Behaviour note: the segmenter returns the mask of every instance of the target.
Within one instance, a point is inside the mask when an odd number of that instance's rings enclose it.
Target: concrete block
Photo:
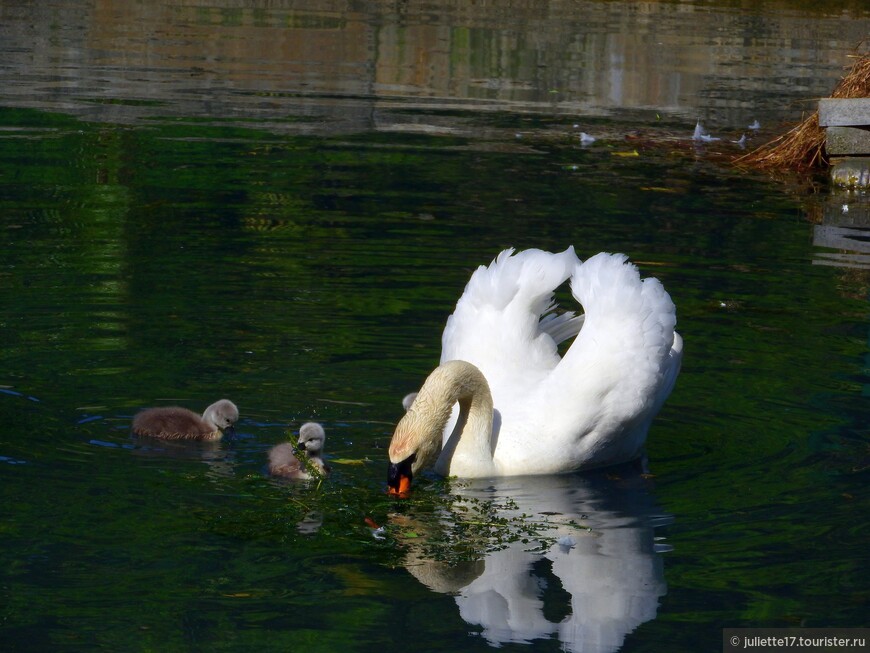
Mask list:
[[[870,126],[870,98],[839,99],[829,98],[819,99],[819,125],[823,127],[856,126]]]
[[[870,155],[870,128],[852,127],[828,127],[826,130],[826,140],[825,147],[828,155],[836,156],[857,155]]]

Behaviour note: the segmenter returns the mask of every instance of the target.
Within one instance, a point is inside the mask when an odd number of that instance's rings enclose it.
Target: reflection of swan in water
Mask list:
[[[510,501],[497,515],[511,519],[553,523],[544,536],[557,542],[543,552],[534,550],[534,543],[513,542],[507,548],[482,555],[482,560],[453,566],[424,559],[419,549],[411,551],[405,565],[416,578],[435,591],[453,594],[463,620],[482,629],[481,635],[493,646],[545,638],[559,638],[564,650],[588,653],[618,651],[628,633],[656,616],[659,598],[666,593],[662,559],[654,544],[654,528],[671,520],[658,511],[638,474],[624,480],[612,480],[603,474],[592,477],[576,476],[515,477],[470,482],[456,494],[468,500]],[[461,519],[458,513],[448,517]],[[573,520],[581,525],[568,525]]]

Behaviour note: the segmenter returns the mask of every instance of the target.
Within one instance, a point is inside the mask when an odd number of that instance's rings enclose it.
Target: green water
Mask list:
[[[632,2],[587,0],[510,3],[276,1],[241,10],[234,2],[11,2],[0,3],[0,580],[0,650],[14,652],[145,651],[607,651],[721,651],[723,627],[855,627],[867,625],[868,334],[867,195],[833,191],[825,180],[765,176],[730,165],[744,132],[751,148],[813,108],[814,98],[828,94],[870,27],[864,2]],[[463,483],[424,477],[408,501],[385,496],[386,449],[405,394],[416,389],[439,359],[441,331],[472,271],[507,247],[561,250],[572,244],[583,259],[599,251],[625,251],[646,275],[660,278],[676,303],[685,349],[682,372],[648,439],[649,477],[630,467],[590,474]],[[210,445],[173,445],[130,437],[131,418],[142,407],[177,403],[199,411],[220,397],[230,397],[242,411],[235,438]],[[325,425],[331,476],[320,484],[281,484],[264,475],[267,450],[313,418]],[[689,141],[697,120],[722,140],[704,146]],[[859,229],[848,247],[824,248],[843,225]],[[599,139],[581,147],[581,130]]]
[[[596,583],[630,596],[643,584],[645,612],[615,636],[625,651],[719,650],[722,626],[856,626],[866,618],[866,356],[868,327],[865,276],[859,271],[814,265],[811,232],[799,195],[768,181],[669,147],[644,149],[640,156],[614,156],[612,146],[581,149],[574,140],[531,136],[532,146],[484,149],[467,140],[424,136],[283,137],[257,129],[168,123],[136,128],[88,124],[42,112],[1,110],[0,150],[0,330],[0,489],[3,505],[0,546],[0,624],[5,650],[361,650],[489,650],[490,644],[558,651],[557,633],[532,637],[481,623],[460,590],[505,556],[550,581],[519,584],[544,623],[591,620],[565,641],[595,629]],[[654,478],[641,479],[632,471],[559,480],[556,486],[465,488],[425,481],[409,504],[384,497],[385,450],[405,392],[415,389],[440,356],[440,331],[471,270],[507,246],[562,248],[570,243],[582,257],[601,250],[622,250],[665,284],[676,303],[687,352],[678,386],[651,430],[648,451]],[[211,446],[170,446],[129,437],[130,416],[141,407],[173,402],[199,409],[223,395],[238,403],[242,415],[236,439]],[[263,476],[266,450],[308,418],[323,422],[335,473],[320,486],[278,484]],[[576,519],[579,546],[549,561],[527,550],[554,548],[547,506]],[[564,561],[585,560],[588,584],[558,574]],[[417,579],[434,564],[442,587]],[[365,518],[385,527],[386,539],[377,539]],[[606,563],[638,572],[607,575]],[[587,592],[571,604],[572,582]],[[479,510],[490,526],[475,530]]]

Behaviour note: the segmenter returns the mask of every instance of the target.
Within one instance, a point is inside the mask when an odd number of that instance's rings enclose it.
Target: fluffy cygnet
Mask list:
[[[239,417],[238,407],[228,399],[221,399],[208,407],[201,416],[185,408],[174,406],[145,409],[134,416],[132,430],[133,434],[173,440],[186,440],[209,441],[219,440],[225,431],[230,431]]]
[[[289,442],[277,445],[269,451],[269,463],[268,467],[270,475],[279,476],[284,478],[304,480],[312,478],[312,471],[316,471],[321,476],[328,474],[330,470],[324,463],[321,457],[325,440],[325,431],[319,423],[309,422],[302,425],[299,431],[299,436],[296,448]],[[301,461],[296,454],[296,450],[303,451],[308,457]]]

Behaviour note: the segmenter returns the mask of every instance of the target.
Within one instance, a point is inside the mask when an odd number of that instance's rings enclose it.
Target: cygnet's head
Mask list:
[[[203,414],[203,419],[216,425],[222,431],[230,430],[237,421],[239,417],[239,412],[237,407],[232,401],[225,399],[221,399],[208,407]]]
[[[403,398],[402,403],[404,410],[407,412],[411,407],[418,394],[417,392],[413,392],[408,394]]]
[[[322,452],[325,440],[325,432],[323,428],[320,424],[313,422],[309,422],[302,425],[299,431],[298,445],[304,448],[309,456],[319,456]]]

